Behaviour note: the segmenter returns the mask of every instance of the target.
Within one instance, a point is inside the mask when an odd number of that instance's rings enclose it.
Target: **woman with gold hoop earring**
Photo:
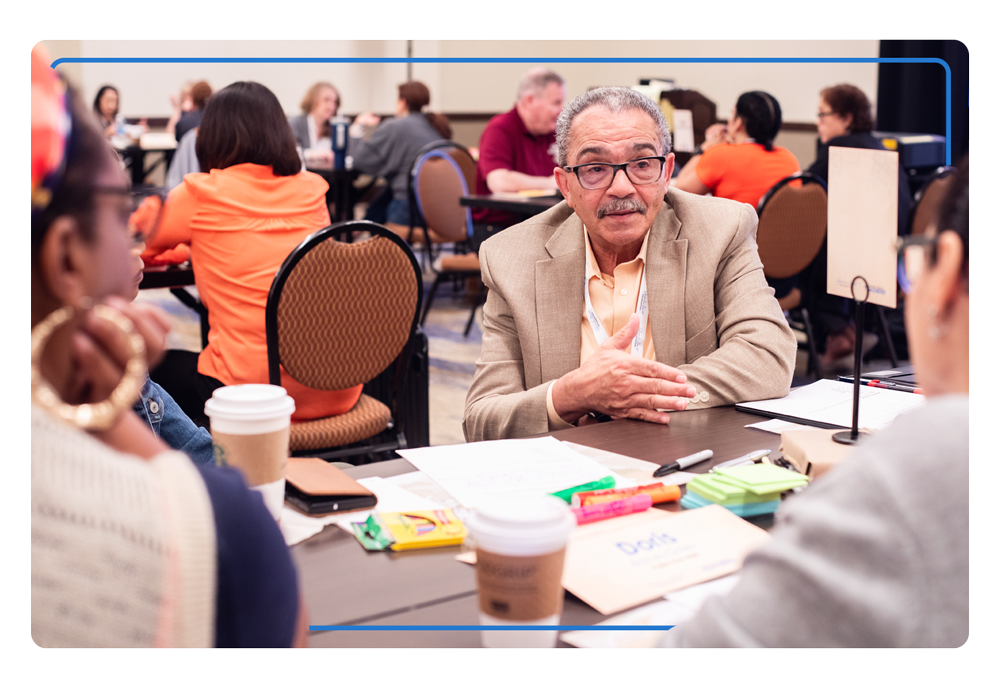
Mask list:
[[[145,378],[148,358],[152,363],[162,353],[167,322],[151,308],[130,305],[119,296],[134,276],[129,219],[133,204],[125,173],[88,113],[48,65],[49,60],[40,44],[32,51],[31,312],[32,316],[31,497],[31,635],[38,646],[286,646],[303,644],[307,621],[297,591],[296,573],[280,532],[259,496],[248,490],[239,472],[192,464],[186,454],[169,449],[130,409]]]

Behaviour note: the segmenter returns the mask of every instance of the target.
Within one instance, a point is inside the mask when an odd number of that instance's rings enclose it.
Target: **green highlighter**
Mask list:
[[[576,493],[593,491],[614,488],[616,484],[614,477],[609,475],[601,479],[552,493],[548,493],[563,500],[568,503],[571,503],[572,495]]]

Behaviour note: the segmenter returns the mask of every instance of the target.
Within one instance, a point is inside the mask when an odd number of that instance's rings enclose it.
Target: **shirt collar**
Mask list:
[[[588,280],[592,278],[601,279],[601,273],[591,246],[590,238],[585,225],[582,225],[584,232],[584,236],[586,252],[586,263],[585,278]],[[638,260],[645,264],[645,260],[651,226],[644,237],[642,245],[638,254],[634,260],[627,263],[621,263],[625,265],[633,263]]]

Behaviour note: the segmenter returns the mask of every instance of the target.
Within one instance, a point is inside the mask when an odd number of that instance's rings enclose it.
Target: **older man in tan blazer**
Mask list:
[[[590,421],[591,413],[669,423],[668,410],[680,410],[782,396],[788,392],[795,360],[796,342],[764,277],[756,246],[757,215],[749,205],[667,189],[673,166],[669,133],[659,108],[647,97],[625,88],[598,88],[576,98],[562,111],[556,131],[560,166],[553,173],[566,202],[487,240],[480,249],[481,276],[489,291],[484,310],[483,346],[475,378],[467,395],[464,428],[467,441],[527,436]]]

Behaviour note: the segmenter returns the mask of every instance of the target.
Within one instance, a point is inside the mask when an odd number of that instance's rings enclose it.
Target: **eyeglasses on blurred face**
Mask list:
[[[158,229],[162,217],[163,207],[166,197],[166,191],[162,188],[150,185],[140,185],[131,189],[124,187],[96,187],[95,192],[99,195],[116,196],[120,198],[116,207],[123,224],[127,229],[130,245],[135,246],[142,244],[152,239]]]

